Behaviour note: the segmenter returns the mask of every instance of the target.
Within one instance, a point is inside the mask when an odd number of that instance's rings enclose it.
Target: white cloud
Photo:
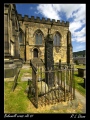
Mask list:
[[[82,37],[77,37],[76,41],[78,42],[82,42],[81,43],[86,41],[86,37],[84,36],[80,36]]]
[[[45,17],[58,20],[62,20],[62,14],[64,14],[65,15],[67,20],[70,20],[68,19],[72,18],[72,22],[70,22],[70,26],[69,28],[71,32],[72,36],[72,41],[80,42],[81,43],[86,41],[86,36],[85,38],[86,30],[85,32],[86,17],[86,5],[84,4],[39,4],[37,7],[38,12],[40,13]],[[80,31],[75,31],[78,30],[81,29]]]
[[[57,14],[58,16],[60,11],[61,12],[62,12],[66,14],[67,19],[70,18],[74,17],[75,15],[76,18],[81,17],[82,18],[83,17],[84,19],[85,15],[84,16],[85,13],[85,4],[39,4],[38,8],[37,6],[37,10],[43,11],[42,12],[43,16],[44,15],[48,13],[45,13],[47,10],[49,15],[50,14],[53,12]],[[59,18],[60,20],[60,15]]]
[[[79,5],[77,4],[59,4],[60,9],[61,7],[60,11],[65,13],[67,18],[68,20],[68,18],[72,18],[73,16],[73,12],[77,10],[79,7]]]
[[[79,21],[77,22],[72,22],[70,25],[70,29],[72,37],[72,41],[81,42],[85,42],[86,40],[86,27],[84,26],[81,30],[77,31],[74,31],[82,27],[83,24]]]
[[[87,37],[83,36],[78,37],[80,36],[76,36],[72,38],[72,41],[74,41],[82,43],[86,41],[86,38]]]
[[[76,32],[74,31],[82,27],[82,23],[80,21],[76,22],[75,21],[70,23],[70,27],[69,28],[72,33]]]
[[[40,4],[37,8],[38,11],[43,15],[48,18],[55,19],[57,20],[61,18],[60,17],[57,11],[57,9],[56,11],[52,4]]]
[[[74,21],[86,20],[85,19],[86,11],[85,13],[86,6],[84,4],[80,4],[79,6],[79,10],[75,13],[74,14],[73,16],[75,16],[75,20]]]
[[[85,35],[86,31],[86,27],[83,27],[81,31],[74,32],[74,36],[76,36],[80,37]]]

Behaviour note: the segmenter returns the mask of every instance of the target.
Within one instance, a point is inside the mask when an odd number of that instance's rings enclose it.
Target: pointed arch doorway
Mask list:
[[[34,48],[33,52],[33,56],[34,58],[38,58],[38,49],[36,48]]]

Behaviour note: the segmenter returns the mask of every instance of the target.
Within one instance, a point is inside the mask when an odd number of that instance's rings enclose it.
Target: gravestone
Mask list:
[[[84,68],[77,68],[78,70],[78,76],[81,77],[85,77],[86,75],[86,69]]]
[[[53,53],[53,38],[51,33],[50,35],[50,29],[48,29],[48,34],[45,39],[45,67],[46,71],[49,70],[53,69],[51,70],[55,69],[54,68],[53,64],[54,66]],[[50,73],[46,73],[45,76],[47,85],[51,87],[54,85],[54,73],[52,72],[48,72]]]

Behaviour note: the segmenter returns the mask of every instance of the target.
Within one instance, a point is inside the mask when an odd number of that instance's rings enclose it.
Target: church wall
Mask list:
[[[69,48],[67,44],[67,34],[69,30],[69,22],[66,22],[57,20],[57,23],[53,18],[50,22],[50,19],[45,20],[45,18],[40,19],[39,17],[35,18],[33,17],[35,16],[31,16],[31,18],[28,18],[28,17],[26,14],[23,18],[21,14],[17,14],[15,7],[11,3],[11,7],[10,7],[3,12],[8,15],[8,21],[7,19],[8,26],[5,25],[5,27],[7,27],[8,34],[5,34],[5,44],[8,44],[5,47],[5,52],[9,52],[12,56],[18,56],[19,58],[19,52],[20,54],[20,58],[25,59],[23,60],[28,60],[33,59],[34,55],[34,49],[37,48],[38,52],[38,56],[39,58],[44,60],[45,46],[45,37],[47,36],[48,32],[48,28],[51,28],[51,31],[50,31],[54,38],[55,33],[58,32],[60,35],[60,46],[54,47],[53,48],[53,52],[54,62],[58,62],[61,59],[62,62],[67,63],[67,57],[69,60],[71,64],[72,60],[72,46]],[[42,31],[43,34],[42,45],[36,45],[35,42],[35,31],[38,30]],[[18,35],[19,33],[15,31],[18,31],[18,26],[20,27],[19,30],[20,33],[22,30],[23,36],[23,44],[19,43],[19,39]],[[19,26],[18,24],[19,22]],[[68,53],[70,54],[67,54]]]
[[[5,4],[4,7],[4,21],[5,19],[4,26],[4,51],[5,57],[8,57],[9,54],[9,57],[19,57],[19,49],[18,34],[18,22],[19,22],[17,18],[17,12],[15,6],[12,4]],[[5,32],[7,28],[7,33],[5,33]],[[7,21],[6,19],[7,16]]]
[[[48,32],[48,28],[52,27],[51,26],[51,25],[39,23],[29,22],[23,22],[22,26],[21,27],[23,30],[24,31],[26,30],[26,36],[26,41],[28,41],[28,44],[26,48],[27,53],[26,51],[26,57],[27,55],[26,59],[29,60],[33,58],[33,51],[34,47],[35,47],[40,50],[39,53],[39,57],[43,59],[44,59],[44,53],[45,41],[44,39]],[[55,32],[57,31],[61,34],[60,47],[54,48],[56,47],[53,47],[53,51],[54,61],[57,62],[58,62],[60,58],[62,61],[63,62],[67,62],[67,33],[69,29],[68,27],[59,26],[53,25],[51,31],[51,33],[54,37]],[[44,34],[43,39],[43,44],[39,46],[37,45],[35,45],[35,38],[34,34],[36,30],[37,30],[40,29],[43,33]],[[26,29],[25,26],[27,23],[27,31]]]

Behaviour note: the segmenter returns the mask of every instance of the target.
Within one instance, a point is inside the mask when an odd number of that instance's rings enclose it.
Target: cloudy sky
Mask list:
[[[64,21],[68,21],[70,22],[70,26],[69,28],[71,32],[72,38],[73,52],[79,51],[86,50],[86,4],[16,4],[16,8],[19,14],[22,14],[22,16],[27,15],[30,17],[32,16],[39,17],[42,19],[42,17],[45,17],[47,20],[47,18],[54,19],[62,21],[62,20]]]

